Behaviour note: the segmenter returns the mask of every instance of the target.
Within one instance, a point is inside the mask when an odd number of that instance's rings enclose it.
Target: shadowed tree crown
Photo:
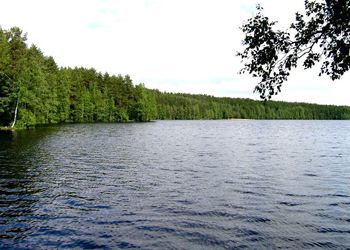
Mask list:
[[[261,6],[257,6],[258,11],[256,15],[245,22],[240,29],[246,34],[242,42],[244,47],[243,51],[236,54],[241,58],[244,65],[239,73],[248,73],[260,80],[255,87],[255,91],[257,91],[262,99],[269,99],[280,92],[283,82],[287,80],[290,74],[291,69],[296,67],[301,63],[305,70],[312,67],[319,61],[321,65],[319,75],[326,74],[333,80],[339,79],[345,72],[349,70],[350,64],[350,0],[333,0],[319,1],[305,0],[305,12],[302,14],[297,12],[295,15],[295,20],[287,30],[279,30],[275,28],[276,22],[263,15]]]

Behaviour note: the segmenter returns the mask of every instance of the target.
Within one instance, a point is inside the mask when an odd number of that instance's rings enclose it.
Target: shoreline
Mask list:
[[[16,129],[17,128],[5,127],[0,127],[0,131],[15,131]]]
[[[34,126],[24,128],[22,127],[13,127],[13,128],[5,126],[0,126],[0,132],[3,131],[12,131],[12,132],[20,130],[28,130],[43,127],[47,127],[60,125],[75,124],[99,124],[97,123],[108,124],[113,123],[118,124],[139,123],[153,123],[159,121],[216,121],[220,120],[229,121],[279,121],[289,121],[287,120],[294,121],[350,121],[350,119],[280,119],[282,118],[276,119],[259,119],[239,118],[230,118],[226,119],[174,119],[165,119],[153,120],[142,122],[129,121],[125,122],[75,122],[77,123],[71,122],[56,123],[46,124],[38,124]]]

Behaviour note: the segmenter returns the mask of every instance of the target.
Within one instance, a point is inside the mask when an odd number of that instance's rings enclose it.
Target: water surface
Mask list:
[[[164,121],[134,124],[77,124],[0,134],[0,248],[36,249],[59,248],[104,248],[181,249],[274,248],[350,248],[350,121],[233,121]]]

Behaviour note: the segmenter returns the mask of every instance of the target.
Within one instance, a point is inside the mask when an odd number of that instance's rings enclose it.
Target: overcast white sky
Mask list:
[[[243,36],[238,28],[245,19],[252,16],[255,11],[255,4],[260,3],[264,8],[266,14],[283,26],[287,26],[293,19],[295,11],[303,9],[303,0],[162,0],[0,0],[0,27],[7,29],[15,25],[28,33],[29,42],[35,44],[46,54],[54,57],[59,66],[74,66],[93,67],[99,71],[115,74],[129,74],[135,83],[144,83],[146,87],[159,89],[163,91],[209,94],[219,96],[258,98],[258,93],[252,93],[257,80],[243,75],[237,75],[241,65],[235,53],[241,49],[241,40]],[[346,73],[340,81],[333,82],[326,77],[317,77],[318,70],[296,70],[289,81],[284,84],[282,91],[275,99],[330,104],[350,105],[350,73]]]

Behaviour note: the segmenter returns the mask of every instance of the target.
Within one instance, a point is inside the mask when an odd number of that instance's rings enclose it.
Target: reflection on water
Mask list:
[[[140,248],[144,249],[185,248],[287,248],[350,247],[350,123],[345,121],[164,121],[152,123],[130,124],[95,124],[69,125],[18,132],[0,132],[0,248]]]

